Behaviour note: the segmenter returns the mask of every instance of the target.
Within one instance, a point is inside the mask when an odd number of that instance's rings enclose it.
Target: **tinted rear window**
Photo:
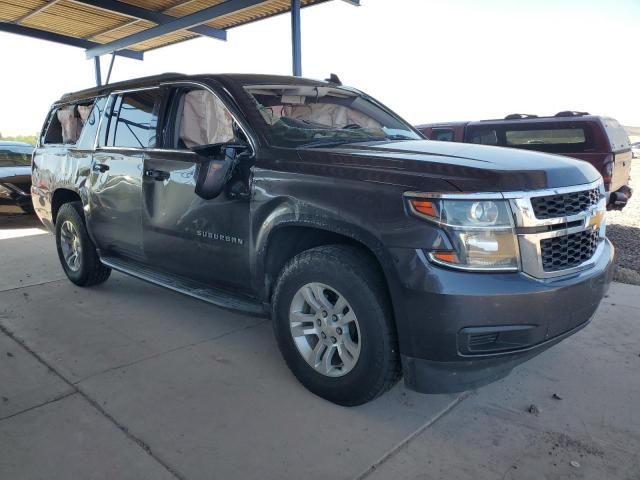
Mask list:
[[[584,144],[586,141],[586,136],[583,128],[561,128],[556,129],[516,130],[506,130],[505,134],[506,140],[506,146],[541,145],[574,144]]]
[[[454,131],[451,129],[432,129],[431,140],[442,141],[454,141]]]
[[[483,125],[469,126],[466,135],[466,142],[473,143],[518,148],[550,153],[569,154],[589,151],[593,150],[593,139],[590,125],[585,122],[567,124],[558,122],[538,123],[540,124],[529,123],[521,124]]]
[[[17,166],[29,166],[31,163],[31,154],[33,149],[31,147],[13,146],[0,146],[0,167]]]
[[[486,145],[498,145],[498,139],[496,130],[492,128],[475,128],[469,130],[468,135],[468,141],[471,143]]]
[[[525,125],[514,128],[509,125],[504,127],[504,140],[499,144],[509,147],[527,149],[551,153],[567,154],[584,152],[592,149],[591,129],[586,124],[572,125],[555,125],[543,124],[533,129],[531,125]]]

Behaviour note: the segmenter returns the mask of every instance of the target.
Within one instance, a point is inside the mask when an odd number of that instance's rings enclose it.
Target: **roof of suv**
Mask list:
[[[578,121],[600,121],[603,117],[586,113],[571,115],[537,116],[528,116],[520,118],[514,117],[510,115],[503,119],[491,119],[469,122],[469,124],[479,125],[480,124],[509,124],[532,123],[572,123]]]
[[[596,115],[592,115],[587,112],[569,111],[563,111],[551,116],[541,116],[526,114],[512,114],[500,119],[489,119],[473,121],[458,121],[429,123],[420,125],[416,128],[426,128],[449,127],[472,125],[483,125],[494,124],[498,125],[536,123],[570,123],[578,121],[600,121],[605,119],[609,120],[611,118]]]
[[[293,84],[311,86],[326,86],[334,84],[325,81],[289,76],[268,75],[260,74],[207,74],[189,75],[178,73],[165,73],[159,75],[137,78],[91,88],[75,92],[66,93],[61,97],[60,102],[66,102],[108,94],[113,91],[140,87],[144,87],[156,85],[165,82],[189,80],[216,80],[222,83],[230,82],[247,85],[262,84],[270,84],[283,85]]]

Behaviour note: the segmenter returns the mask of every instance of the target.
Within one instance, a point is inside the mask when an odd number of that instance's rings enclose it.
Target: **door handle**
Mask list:
[[[153,169],[149,169],[145,171],[145,176],[146,176],[153,179],[157,181],[162,181],[167,180],[171,177],[170,176],[169,172],[158,170]]]
[[[98,172],[103,173],[109,170],[109,165],[100,163],[97,163],[93,165],[92,169],[94,172]]]

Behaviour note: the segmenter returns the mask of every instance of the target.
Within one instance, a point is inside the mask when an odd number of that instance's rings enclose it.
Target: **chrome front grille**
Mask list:
[[[540,191],[504,193],[504,197],[510,200],[517,228],[522,270],[533,277],[544,279],[573,273],[593,266],[604,246],[605,228],[604,216],[606,208],[606,199],[602,180],[591,184]]]
[[[540,240],[542,264],[545,272],[555,272],[578,266],[592,258],[595,253],[599,243],[599,231],[591,229],[559,237],[544,239]]]
[[[600,193],[598,188],[595,188],[587,190],[553,195],[532,197],[531,202],[536,219],[547,219],[575,215],[585,211],[597,204],[600,198]]]

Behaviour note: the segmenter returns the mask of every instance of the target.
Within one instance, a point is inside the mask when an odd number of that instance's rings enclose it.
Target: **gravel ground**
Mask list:
[[[640,284],[640,167],[640,159],[633,159],[632,165],[630,186],[635,192],[625,210],[607,213],[607,235],[616,248],[616,261],[617,267],[616,280],[628,283]]]

